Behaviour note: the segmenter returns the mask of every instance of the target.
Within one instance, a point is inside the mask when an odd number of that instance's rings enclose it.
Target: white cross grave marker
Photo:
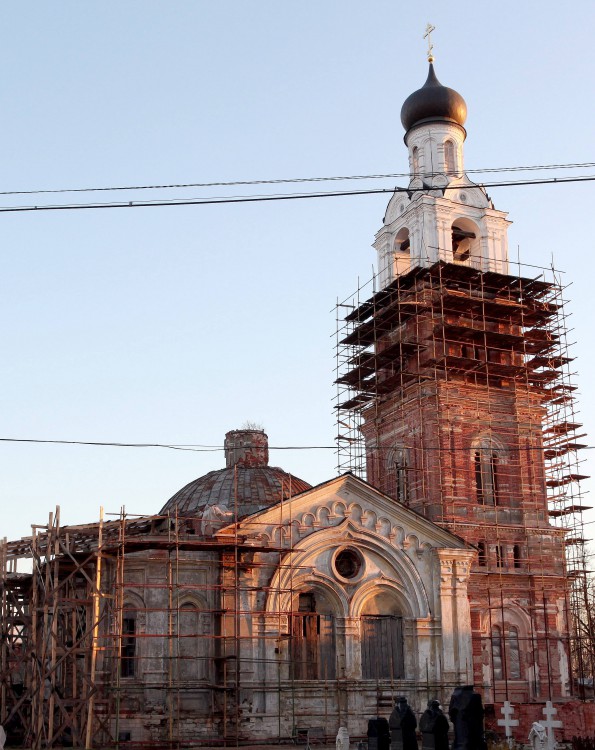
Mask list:
[[[543,712],[546,718],[540,723],[545,727],[547,734],[547,750],[556,750],[557,746],[553,729],[562,727],[562,722],[553,718],[557,713],[557,709],[553,706],[552,701],[547,700]]]
[[[519,725],[519,720],[512,718],[515,709],[509,701],[505,701],[500,710],[504,717],[497,720],[498,726],[504,727],[507,741],[510,748],[512,748],[513,744],[512,728]]]

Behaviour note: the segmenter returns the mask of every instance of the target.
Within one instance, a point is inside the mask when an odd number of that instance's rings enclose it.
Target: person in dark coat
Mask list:
[[[449,706],[449,717],[454,726],[455,737],[452,750],[487,750],[484,731],[484,710],[480,694],[475,692],[472,685],[455,688]]]
[[[423,714],[420,721],[420,728],[423,737],[422,750],[449,750],[448,736],[449,726],[448,720],[441,709],[439,701],[435,700],[428,701],[426,710]]]
[[[416,734],[417,720],[410,706],[408,705],[406,697],[400,696],[397,700],[397,702],[389,720],[389,724],[391,731],[391,750],[418,750],[417,738]]]

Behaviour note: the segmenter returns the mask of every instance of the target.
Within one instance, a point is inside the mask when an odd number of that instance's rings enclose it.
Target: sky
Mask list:
[[[466,167],[475,169],[593,162],[594,60],[591,51],[595,3],[575,0],[571,13],[559,3],[367,0],[231,0],[227,2],[131,0],[119,3],[63,1],[4,3],[0,9],[0,95],[4,110],[0,148],[0,207],[97,201],[211,197],[310,190],[308,185],[214,187],[134,191],[16,195],[11,192],[403,173],[408,169],[399,110],[405,98],[424,83],[427,72],[424,30],[432,22],[437,76],[464,96],[468,105]],[[388,201],[388,195],[360,196],[247,204],[0,213],[0,362],[0,438],[221,446],[225,432],[251,421],[264,425],[272,446],[333,446],[334,304],[371,276],[376,259],[371,245]],[[2,442],[0,446],[0,493],[3,515],[0,538],[26,535],[60,504],[62,524],[97,521],[101,505],[107,513],[155,513],[183,484],[224,465],[223,452]],[[594,182],[489,189],[497,208],[509,212],[511,254],[532,265],[564,269],[582,422],[595,445],[595,357],[593,344]],[[271,450],[271,462],[314,484],[334,476],[336,459],[332,450]],[[315,184],[315,188],[395,187],[403,178]],[[545,176],[592,174],[593,170],[550,170]],[[587,475],[595,451],[585,451]]]

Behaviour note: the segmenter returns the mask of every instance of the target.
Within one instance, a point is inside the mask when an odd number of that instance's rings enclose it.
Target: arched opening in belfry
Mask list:
[[[402,227],[395,236],[393,247],[394,259],[394,268],[395,276],[405,273],[409,270],[411,262],[411,257],[410,236],[408,228]]]
[[[452,243],[453,261],[459,263],[479,268],[481,264],[480,245],[478,229],[474,223],[467,219],[461,218],[452,223]]]

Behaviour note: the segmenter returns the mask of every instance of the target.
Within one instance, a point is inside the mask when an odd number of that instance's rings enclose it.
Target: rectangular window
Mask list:
[[[124,617],[122,621],[121,658],[121,677],[135,677],[136,637],[136,619],[133,617]]]

